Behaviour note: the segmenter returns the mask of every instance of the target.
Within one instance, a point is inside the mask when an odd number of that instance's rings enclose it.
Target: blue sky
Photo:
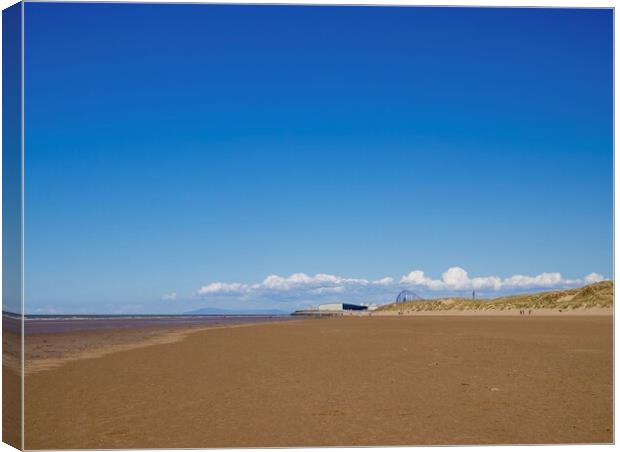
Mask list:
[[[67,4],[27,3],[26,7],[25,114],[25,300],[27,312],[180,312],[206,307],[229,309],[292,309],[324,301],[388,301],[404,286],[429,297],[447,292],[468,293],[477,286],[481,295],[579,285],[612,274],[612,11],[608,10],[171,5]]]

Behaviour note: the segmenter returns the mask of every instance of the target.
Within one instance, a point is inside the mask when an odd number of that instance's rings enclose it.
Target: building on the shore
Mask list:
[[[318,306],[318,311],[363,311],[368,309],[368,306],[358,305],[347,303],[329,303],[327,304],[322,304]]]
[[[298,310],[292,313],[292,315],[304,316],[341,316],[346,314],[351,315],[355,312],[372,314],[369,312],[376,310],[379,306],[375,304],[363,304],[359,305],[350,303],[327,303],[316,306],[316,305],[309,308]]]

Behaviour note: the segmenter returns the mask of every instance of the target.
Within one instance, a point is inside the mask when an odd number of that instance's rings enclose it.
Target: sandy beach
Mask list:
[[[431,317],[444,316],[452,317],[457,316],[465,316],[482,317],[491,316],[495,317],[518,316],[532,317],[549,316],[557,317],[576,316],[613,316],[613,308],[564,309],[566,310],[550,309],[542,309],[523,309],[525,310],[513,309],[497,310],[493,309],[485,310],[447,310],[443,311],[439,310],[419,311],[402,311],[399,315],[399,311],[381,311],[370,313],[374,316],[429,316]],[[367,313],[362,315],[368,315]]]
[[[498,317],[363,317],[316,319],[166,333],[159,343],[129,340],[121,350],[95,355],[92,337],[90,352],[47,367],[34,368],[26,377],[25,444],[27,449],[290,446],[471,444],[610,443],[612,439],[612,316],[582,316]],[[32,361],[54,358],[42,355]],[[76,332],[74,339],[79,343],[81,334]],[[72,342],[66,334],[61,341]]]

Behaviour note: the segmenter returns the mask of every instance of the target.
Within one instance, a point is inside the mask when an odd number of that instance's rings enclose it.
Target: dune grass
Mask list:
[[[475,300],[464,298],[447,298],[423,300],[419,300],[398,304],[394,303],[381,306],[378,311],[407,311],[412,312],[450,310],[498,310],[521,309],[560,309],[565,310],[595,308],[605,308],[613,306],[613,281],[603,281],[579,288],[545,292],[507,296],[490,299],[483,299]]]

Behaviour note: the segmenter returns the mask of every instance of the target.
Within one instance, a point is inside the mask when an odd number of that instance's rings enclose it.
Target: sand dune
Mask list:
[[[431,311],[436,313],[447,312],[458,314],[470,312],[493,315],[499,313],[503,315],[518,313],[522,310],[531,311],[535,314],[543,314],[566,313],[596,315],[602,314],[610,316],[613,312],[613,297],[614,285],[612,281],[603,281],[578,288],[516,295],[487,299],[456,298],[452,297],[424,300],[416,300],[404,303],[394,303],[381,306],[376,312],[383,314],[397,313],[406,314],[422,313]]]

